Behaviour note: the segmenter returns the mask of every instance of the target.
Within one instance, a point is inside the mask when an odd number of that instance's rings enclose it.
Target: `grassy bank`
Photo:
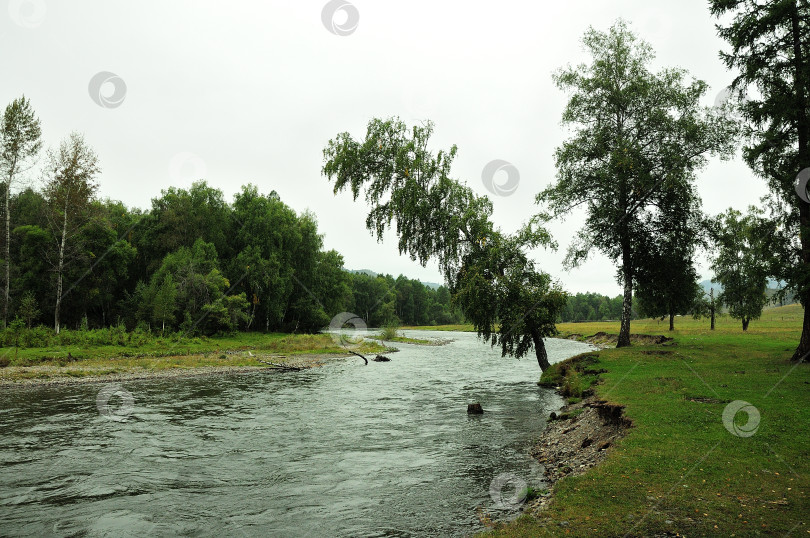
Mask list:
[[[632,323],[632,333],[661,334],[674,337],[674,345],[601,350],[594,361],[583,361],[581,368],[570,368],[566,378],[554,379],[560,368],[549,370],[543,377],[550,382],[579,384],[586,388],[594,380],[592,372],[603,370],[593,388],[597,397],[621,405],[633,425],[627,436],[610,448],[606,461],[581,476],[568,476],[557,484],[550,507],[536,518],[528,515],[492,532],[492,536],[517,537],[556,535],[642,536],[665,535],[711,536],[806,535],[810,530],[810,407],[810,365],[788,363],[800,334],[802,308],[793,306],[769,310],[744,333],[736,321],[721,317],[715,331],[709,331],[708,322],[677,318],[675,332],[651,319]],[[760,423],[754,434],[745,438],[731,433],[724,424],[723,413],[729,403],[739,400],[751,403],[759,413]],[[618,323],[561,324],[561,332],[588,335],[601,331],[618,333]],[[738,412],[730,428],[746,435],[740,428],[749,420],[746,412]]]
[[[238,333],[232,336],[183,338],[178,336],[164,338],[150,336],[132,340],[128,335],[117,344],[96,345],[83,343],[24,348],[0,348],[0,356],[8,365],[0,369],[0,382],[42,379],[93,377],[136,372],[146,373],[166,370],[223,367],[262,367],[256,357],[279,363],[295,363],[304,355],[346,354],[345,350],[328,335]],[[385,347],[373,341],[366,341],[360,349],[361,353],[384,352]]]

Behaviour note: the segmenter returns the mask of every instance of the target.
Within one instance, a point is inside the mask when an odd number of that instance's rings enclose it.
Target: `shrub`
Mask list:
[[[384,340],[393,340],[399,336],[398,332],[400,327],[396,323],[390,322],[383,327],[380,333],[380,337]]]

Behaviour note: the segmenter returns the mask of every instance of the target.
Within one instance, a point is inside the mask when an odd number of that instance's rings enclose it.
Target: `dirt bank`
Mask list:
[[[585,336],[579,333],[565,334],[561,336],[566,339],[590,343],[604,348],[605,347],[615,346],[618,342],[618,334],[612,334],[600,331],[590,336]],[[643,345],[674,345],[673,338],[666,337],[662,335],[631,334],[630,337],[631,342]]]
[[[551,487],[551,493],[556,482],[565,476],[582,474],[605,458],[614,442],[623,436],[632,425],[623,415],[623,408],[592,397],[578,403],[564,406],[558,413],[553,413],[537,445],[531,450],[531,454],[545,467],[544,473]],[[554,496],[550,494],[541,497],[528,504],[524,510],[531,513],[542,511]]]

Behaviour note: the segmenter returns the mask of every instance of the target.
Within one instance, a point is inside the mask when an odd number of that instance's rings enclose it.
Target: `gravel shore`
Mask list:
[[[0,370],[0,388],[19,388],[117,382],[161,378],[184,378],[217,375],[230,375],[263,374],[284,371],[273,367],[264,365],[250,366],[219,366],[179,367],[155,369],[135,367],[122,372],[92,374],[92,368],[82,368],[91,374],[79,377],[71,376],[66,372],[71,368],[54,365],[25,366],[7,367]],[[280,358],[275,361],[291,367],[306,369],[321,366],[330,362],[341,361],[352,357],[348,355],[320,354],[308,354],[306,355],[297,355],[290,359]],[[14,376],[21,372],[35,376],[22,379]],[[267,357],[266,360],[273,361],[274,357]],[[101,372],[102,368],[96,368]]]
[[[544,466],[544,474],[550,485],[551,493],[541,497],[528,504],[524,510],[529,513],[539,513],[553,500],[553,487],[557,481],[569,475],[579,475],[601,462],[607,455],[613,443],[624,435],[632,425],[623,415],[621,406],[609,404],[594,397],[590,397],[578,403],[564,406],[559,412],[553,413],[537,445],[531,450],[531,454]]]

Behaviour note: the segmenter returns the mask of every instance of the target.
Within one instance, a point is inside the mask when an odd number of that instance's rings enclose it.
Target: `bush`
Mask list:
[[[384,340],[393,340],[399,336],[398,332],[400,327],[395,323],[387,323],[382,329],[380,333],[380,337]]]

